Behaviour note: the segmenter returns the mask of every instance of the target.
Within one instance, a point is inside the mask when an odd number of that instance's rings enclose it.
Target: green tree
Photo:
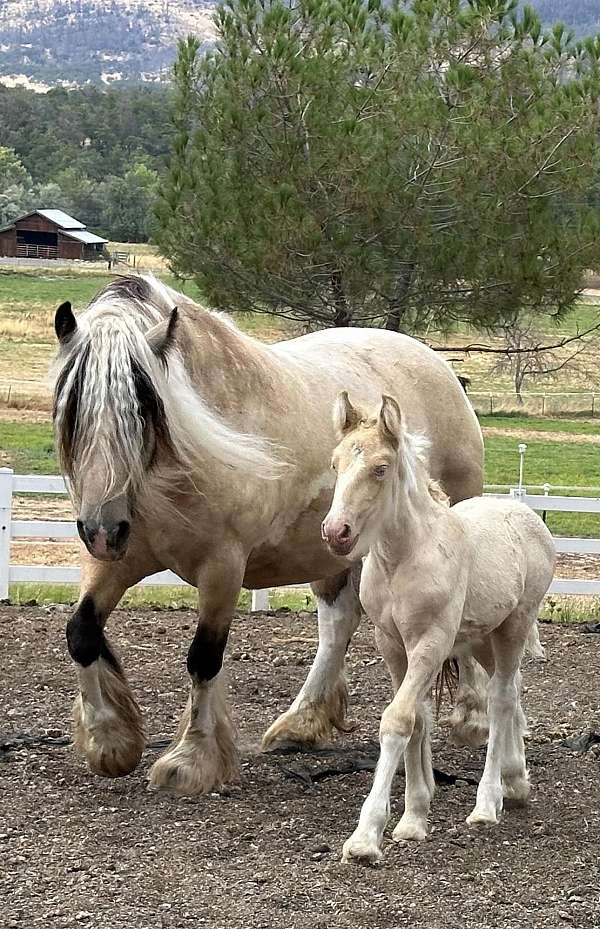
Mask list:
[[[320,324],[379,324],[414,332],[448,327],[462,319],[489,330],[514,317],[515,307],[559,314],[572,305],[585,268],[599,263],[599,220],[586,195],[599,151],[600,39],[577,44],[561,25],[545,33],[531,8],[518,13],[516,0],[278,0],[230,0],[218,10],[219,43],[203,58],[194,39],[181,43],[175,71],[174,140],[170,166],[158,205],[159,243],[178,274],[193,277],[215,305],[272,312]]]
[[[121,241],[138,242],[147,241],[153,232],[154,216],[153,209],[157,196],[159,177],[156,172],[141,162],[129,169],[123,178],[117,177],[108,178],[103,186],[106,206],[104,212],[103,227],[114,240]]]
[[[30,186],[31,182],[31,178],[29,174],[14,150],[8,147],[0,146],[0,187],[4,189],[13,185]]]

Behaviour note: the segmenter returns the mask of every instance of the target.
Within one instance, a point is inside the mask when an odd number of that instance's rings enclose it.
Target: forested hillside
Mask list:
[[[215,37],[212,13],[217,4],[214,0],[0,0],[0,79],[7,83],[28,82],[41,89],[59,84],[66,86],[80,86],[88,82],[110,84],[115,82],[168,81],[178,38],[192,32],[208,45]],[[563,19],[581,35],[600,30],[600,0],[533,0],[546,24]]]
[[[46,94],[0,87],[0,224],[29,209],[44,207],[62,208],[96,230],[118,240],[140,241],[146,239],[151,229],[153,203],[160,170],[164,163],[171,142],[170,90],[163,87],[101,90],[91,87],[77,91],[53,90]]]
[[[0,74],[17,79],[21,76],[39,84],[81,85],[89,81],[99,83],[152,81],[168,79],[178,37],[190,31],[207,39],[213,35],[211,14],[215,4],[209,0],[3,0],[0,4]]]

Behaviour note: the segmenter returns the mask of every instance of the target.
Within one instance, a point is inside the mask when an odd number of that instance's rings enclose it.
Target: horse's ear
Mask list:
[[[178,322],[178,308],[174,307],[168,319],[162,321],[150,329],[146,334],[146,338],[153,352],[162,362],[166,362],[169,351],[174,343],[175,339]]]
[[[335,402],[333,413],[333,422],[336,435],[339,440],[348,432],[356,427],[360,421],[361,415],[357,409],[351,404],[347,391],[343,391],[338,396]]]
[[[63,344],[69,341],[77,328],[77,322],[72,310],[72,306],[70,302],[66,301],[59,306],[55,315],[55,332],[60,343]]]
[[[402,415],[398,402],[392,397],[384,394],[378,416],[378,424],[380,432],[383,438],[397,446],[400,441],[402,430]]]

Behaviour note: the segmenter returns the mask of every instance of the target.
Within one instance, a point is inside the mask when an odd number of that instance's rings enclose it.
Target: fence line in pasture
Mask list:
[[[575,392],[545,393],[523,392],[520,400],[514,392],[503,392],[468,390],[468,396],[475,411],[478,415],[513,414],[536,416],[562,416],[566,414],[585,415],[592,417],[600,417],[600,392]]]
[[[78,536],[75,522],[63,520],[24,520],[12,518],[13,498],[15,494],[50,494],[67,495],[67,489],[62,476],[16,475],[10,468],[0,468],[0,600],[8,598],[10,584],[27,582],[31,583],[78,584],[80,580],[80,568],[75,566],[17,565],[10,564],[10,546],[13,539],[32,539],[77,540]],[[600,514],[600,497],[559,496],[548,493],[531,495],[523,486],[510,488],[508,494],[491,493],[486,495],[500,499],[510,496],[538,511],[571,512]],[[560,579],[553,580],[549,593],[580,595],[600,595],[600,580]],[[600,555],[600,539],[555,537],[557,551],[563,553]],[[172,571],[164,571],[146,578],[141,582],[141,586],[189,586]],[[253,590],[251,610],[264,610],[269,608],[269,590]],[[307,588],[305,584],[285,589]]]

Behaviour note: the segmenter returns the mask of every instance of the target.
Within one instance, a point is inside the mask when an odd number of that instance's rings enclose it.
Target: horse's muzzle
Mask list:
[[[78,519],[77,524],[78,533],[91,556],[98,560],[105,561],[113,561],[118,560],[124,556],[126,551],[130,533],[130,523],[126,521],[121,521],[111,526],[100,525],[94,520],[82,521]]]
[[[328,517],[323,522],[321,526],[321,534],[322,538],[334,554],[344,557],[350,554],[358,542],[359,534],[353,534],[351,526],[346,523],[340,524]]]

